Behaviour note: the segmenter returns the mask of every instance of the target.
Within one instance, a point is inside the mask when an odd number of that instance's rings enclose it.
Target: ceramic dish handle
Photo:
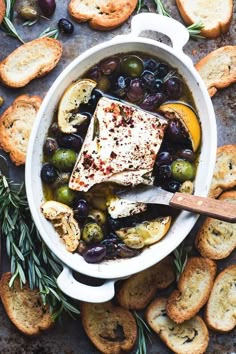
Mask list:
[[[96,303],[100,303],[105,302],[113,298],[115,293],[114,284],[116,280],[109,280],[105,281],[105,283],[100,286],[91,286],[78,282],[73,276],[72,271],[69,267],[64,266],[63,270],[57,279],[57,283],[59,287],[64,293],[73,298],[79,300],[87,302]]]
[[[141,32],[149,30],[156,31],[161,33],[169,37],[172,43],[174,49],[181,51],[184,46],[189,40],[189,35],[188,31],[184,25],[177,21],[171,18],[165,16],[152,13],[142,13],[133,17],[131,24],[131,31],[130,35],[139,36]]]

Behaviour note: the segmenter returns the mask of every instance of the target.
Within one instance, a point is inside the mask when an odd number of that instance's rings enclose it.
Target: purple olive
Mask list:
[[[136,102],[142,99],[144,95],[144,93],[143,89],[141,85],[141,81],[138,79],[133,79],[130,84],[130,86],[127,91],[127,95],[128,99],[132,102]]]
[[[162,151],[164,152],[160,152],[157,156],[156,161],[155,163],[157,167],[158,167],[162,165],[170,165],[172,163],[173,159],[173,158],[169,152],[167,151]]]
[[[86,262],[91,263],[98,263],[104,259],[106,255],[106,247],[103,245],[99,244],[97,245],[93,245],[86,250],[83,254],[83,256]]]
[[[99,67],[98,66],[94,66],[96,67],[93,67],[88,71],[87,76],[89,78],[97,82],[98,82],[101,76],[101,71]]]
[[[58,142],[60,147],[76,150],[74,151],[79,152],[81,148],[83,143],[83,139],[78,135],[72,134],[63,134],[59,137]]]
[[[143,88],[149,91],[153,91],[152,90],[154,86],[156,81],[154,76],[152,72],[146,70],[142,73],[141,80],[141,84]]]
[[[104,60],[100,62],[99,66],[101,70],[104,75],[109,75],[111,74],[118,68],[119,64],[119,59],[115,57],[111,57],[111,58],[104,59]]]
[[[190,149],[181,149],[177,151],[177,153],[178,157],[179,157],[190,162],[193,162],[196,158],[196,154]]]
[[[48,17],[48,18],[52,16],[55,11],[56,7],[56,3],[55,0],[38,0],[38,5],[40,8],[44,16]]]
[[[181,97],[182,91],[182,83],[180,79],[176,77],[171,77],[173,78],[168,79],[165,84],[167,94],[170,99],[178,99]]]
[[[119,245],[118,243],[117,255],[118,257],[123,258],[129,258],[137,256],[140,252],[140,250],[134,249],[132,249],[121,243]]]
[[[143,101],[140,105],[141,108],[150,111],[152,111],[159,107],[165,100],[165,98],[164,94],[160,92],[160,93],[149,94],[145,97]]]
[[[52,138],[48,137],[45,141],[43,147],[43,151],[44,155],[49,156],[53,155],[53,154],[58,148],[58,144],[56,140]]]
[[[171,169],[170,165],[161,165],[158,169],[157,174],[156,172],[156,176],[157,180],[163,182],[169,180],[171,177]]]
[[[187,133],[184,129],[181,123],[178,119],[171,119],[166,130],[166,138],[170,141],[174,143],[178,143],[185,142],[187,138]]]
[[[74,216],[78,222],[84,222],[88,216],[89,212],[89,207],[88,202],[84,199],[83,199],[79,198],[81,199],[76,199],[73,204]]]

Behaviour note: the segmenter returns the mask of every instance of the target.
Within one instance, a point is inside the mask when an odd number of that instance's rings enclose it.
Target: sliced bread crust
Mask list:
[[[236,46],[225,46],[211,52],[200,60],[195,66],[202,78],[208,90],[210,96],[212,97],[217,91],[219,89],[225,88],[231,84],[236,82]]]
[[[6,110],[0,117],[0,147],[6,151],[10,153],[10,157],[13,162],[17,165],[21,165],[25,163],[28,143],[32,127],[38,111],[40,107],[42,100],[39,96],[34,96],[22,95],[17,97],[13,103]]]
[[[196,1],[188,0],[175,0],[181,15],[186,24],[190,25],[201,21],[204,25],[204,27],[200,33],[206,37],[213,38],[220,36],[221,33],[227,32],[230,26],[233,14],[233,0],[207,0],[209,1],[201,0],[194,0]]]
[[[233,251],[236,247],[236,224],[222,221],[209,217],[205,219],[203,224],[199,230],[195,240],[195,245],[198,250],[202,256],[215,260],[223,259],[229,256]],[[230,203],[234,203],[236,208],[236,190],[222,193],[219,198],[220,200],[224,200]]]
[[[6,8],[5,3],[5,1],[4,0],[0,0],[0,23],[1,23],[5,15]]]
[[[224,269],[217,277],[215,281],[212,289],[211,294],[206,307],[205,315],[205,319],[208,326],[210,329],[220,332],[227,332],[232,330],[236,325],[236,266],[235,264]]]
[[[134,316],[127,310],[117,306],[114,306],[111,301],[99,304],[86,303],[84,302],[80,304],[82,323],[86,333],[98,350],[105,354],[119,354],[123,352],[130,352],[134,346],[137,338],[137,325]]]
[[[137,0],[122,0],[118,1],[106,0],[71,0],[68,7],[68,10],[70,14],[76,21],[81,22],[89,21],[89,24],[92,28],[105,31],[113,29],[119,26],[126,21],[135,9],[137,4]]]
[[[41,331],[49,329],[53,324],[50,312],[48,307],[43,305],[41,297],[38,289],[31,290],[28,285],[24,285],[22,289],[21,289],[19,281],[15,279],[13,286],[9,289],[9,282],[11,278],[11,274],[9,272],[3,274],[0,283],[0,290],[1,300],[4,307],[8,316],[15,326],[23,333],[30,336],[39,334]]]
[[[208,196],[212,198],[216,198],[224,191],[229,190],[236,187],[236,145],[223,145],[217,149],[216,163],[215,164],[214,172],[210,188],[209,194]]]
[[[191,354],[189,353],[200,354],[205,353],[209,341],[209,337],[208,330],[203,320],[198,316],[196,316],[189,320],[181,324],[177,324],[172,321],[167,315],[166,311],[166,307],[167,299],[163,298],[158,298],[151,303],[147,309],[146,314],[146,318],[147,322],[152,329],[158,334],[163,341],[174,353],[183,354]]]
[[[61,57],[62,53],[62,44],[58,40],[51,38],[45,37],[43,38],[36,39],[22,45],[15,50],[0,63],[0,78],[2,82],[6,85],[10,87],[16,88],[23,87],[29,83],[32,80],[43,76],[50,72],[57,64]]]
[[[157,289],[163,289],[169,286],[175,279],[175,274],[173,265],[173,261],[171,257],[167,257],[155,265],[143,271],[132,276],[123,282],[117,293],[116,298],[119,304],[123,307],[127,309],[140,310],[144,309],[154,297],[156,293]]]
[[[167,300],[167,305],[166,307],[168,316],[176,323],[181,323],[185,321],[190,319],[197,314],[207,301],[209,297],[213,284],[216,273],[216,263],[213,261],[205,258],[199,257],[193,257],[188,259],[185,269],[181,275],[177,285],[178,290],[174,290]]]

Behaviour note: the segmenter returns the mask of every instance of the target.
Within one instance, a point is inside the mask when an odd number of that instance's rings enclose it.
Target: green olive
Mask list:
[[[121,68],[122,73],[123,73],[134,78],[135,77],[139,77],[144,69],[142,60],[136,56],[129,56],[123,59],[125,60],[122,61]]]
[[[34,7],[27,5],[29,6],[23,6],[19,11],[20,16],[24,19],[27,20],[32,21],[36,20],[39,16],[37,11]]]
[[[194,179],[195,175],[195,170],[194,166],[190,162],[183,160],[175,160],[171,165],[171,170],[172,178],[180,182],[184,182],[184,181],[188,180],[192,181]]]
[[[103,211],[96,209],[92,209],[89,213],[89,217],[97,222],[97,223],[102,225],[105,224],[106,220],[107,216],[106,218],[106,213]]]
[[[101,78],[99,80],[96,88],[99,90],[104,91],[102,92],[107,92],[110,88],[110,81],[108,77],[104,75],[105,76],[101,76]]]
[[[4,99],[1,95],[0,97],[0,108],[2,106],[4,102]]]
[[[63,172],[67,172],[72,170],[76,161],[77,156],[76,155],[75,151],[74,151],[70,149],[57,149],[54,153],[52,157],[51,162],[56,169]]]
[[[64,185],[55,190],[55,197],[56,201],[57,201],[64,204],[71,205],[72,205],[76,195],[76,192],[72,190],[67,186],[69,185]]]
[[[93,243],[102,241],[104,236],[103,233],[102,229],[97,223],[93,223],[93,222],[91,223],[87,223],[84,227],[82,233],[82,239],[87,243]]]

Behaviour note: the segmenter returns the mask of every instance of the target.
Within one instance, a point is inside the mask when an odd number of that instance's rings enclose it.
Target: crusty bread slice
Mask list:
[[[41,331],[49,329],[53,324],[50,312],[48,307],[43,305],[40,294],[38,289],[31,290],[28,285],[24,285],[22,289],[21,288],[18,279],[15,280],[13,286],[9,289],[9,282],[11,278],[11,274],[9,272],[3,274],[0,283],[0,290],[1,300],[6,312],[10,319],[17,328],[22,332],[27,335],[38,335]]]
[[[5,15],[6,8],[5,4],[5,0],[0,0],[0,25]]]
[[[15,50],[0,63],[0,78],[2,82],[6,85],[10,87],[17,88],[22,87],[26,85],[32,80],[43,76],[50,72],[57,64],[61,57],[62,53],[62,47],[61,43],[57,40],[52,38],[45,37],[43,38],[36,39],[22,45]]]
[[[173,265],[173,261],[171,257],[167,257],[155,265],[143,271],[132,276],[123,282],[120,288],[118,289],[116,297],[119,304],[123,307],[127,309],[131,309],[140,310],[144,309],[154,297],[158,288],[163,289],[169,286],[175,279],[175,274]]]
[[[236,82],[236,46],[228,45],[215,50],[211,52],[200,60],[195,66],[203,80],[208,90],[209,95],[212,97],[217,91],[219,89],[225,88],[231,84]]]
[[[212,329],[216,331],[223,332],[227,332],[232,330],[236,325],[236,267],[236,263],[224,269],[217,277],[214,283],[208,302],[206,307],[205,316],[206,324]]]
[[[193,257],[188,259],[185,269],[181,275],[177,285],[178,290],[174,290],[167,300],[167,307],[166,307],[168,316],[176,323],[181,323],[185,321],[190,319],[197,314],[207,301],[209,297],[213,284],[216,273],[216,266],[215,262],[206,258],[198,257]]]
[[[236,223],[231,223],[225,222],[220,220],[208,217],[205,220],[203,224],[199,230],[195,240],[195,245],[198,250],[202,256],[215,260],[223,259],[229,256],[233,251],[236,247]],[[220,200],[224,200],[231,203],[234,203],[236,209],[236,190],[222,193],[219,198]]]
[[[233,0],[207,0],[209,1],[201,0],[175,0],[181,15],[186,24],[190,25],[200,21],[204,24],[204,28],[202,29],[201,34],[207,37],[212,38],[218,37],[222,33],[227,32],[230,26],[233,14]]]
[[[232,189],[232,188],[236,187],[236,144],[234,145],[225,145],[218,147],[216,161],[212,180],[209,193],[209,197],[213,198],[217,198],[223,191]]]
[[[117,1],[109,0],[71,0],[68,7],[68,11],[73,18],[79,22],[89,21],[89,24],[92,28],[105,31],[113,29],[119,26],[126,21],[135,9],[137,4],[137,0],[121,0]]]
[[[167,315],[166,310],[166,304],[167,300],[164,298],[158,298],[151,303],[147,309],[146,314],[146,318],[147,322],[152,329],[157,333],[164,342],[174,353],[183,354],[200,354],[204,353],[208,345],[209,337],[208,330],[203,320],[198,316],[196,316],[189,320],[181,324],[177,324],[172,321]]]
[[[81,320],[86,333],[95,346],[104,354],[118,354],[122,352],[129,352],[135,344],[137,337],[137,325],[134,317],[128,310],[115,306],[110,301],[105,303],[95,304],[82,302],[80,307],[81,311]]]
[[[10,153],[10,157],[13,162],[17,165],[21,165],[25,163],[28,143],[32,127],[38,111],[41,104],[42,100],[39,96],[34,96],[22,95],[17,97],[13,103],[7,108],[0,118],[0,147],[6,151]]]

